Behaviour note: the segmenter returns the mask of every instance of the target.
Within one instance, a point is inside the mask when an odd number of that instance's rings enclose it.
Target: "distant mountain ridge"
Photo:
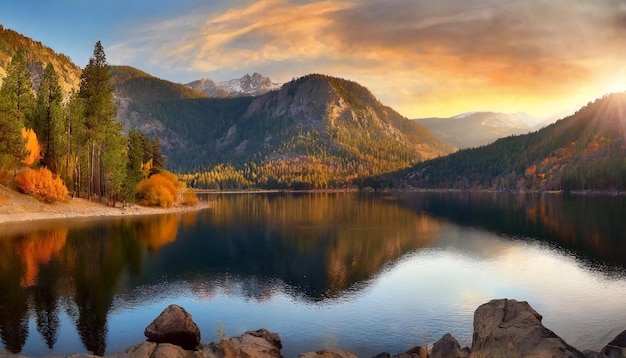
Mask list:
[[[406,186],[425,188],[487,189],[498,190],[563,190],[568,191],[579,190],[626,191],[626,92],[607,95],[590,103],[571,116],[562,119],[534,133],[504,138],[484,147],[462,150],[449,156],[418,164],[402,174]]]
[[[269,78],[255,72],[251,75],[247,74],[241,78],[220,82],[216,82],[209,78],[206,78],[191,82],[186,85],[189,87],[203,92],[212,97],[228,97],[251,96],[257,96],[262,95],[270,91],[279,89],[283,84],[275,83]]]
[[[544,120],[522,113],[509,114],[494,112],[469,112],[446,118],[431,118],[415,119],[414,121],[430,130],[435,136],[452,144],[462,149],[482,146],[492,143],[498,139],[512,135],[524,134],[542,128]]]

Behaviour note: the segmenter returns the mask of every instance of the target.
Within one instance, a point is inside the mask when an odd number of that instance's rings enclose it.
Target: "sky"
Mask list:
[[[607,93],[626,90],[626,1],[618,0],[293,0],[0,0],[0,24],[32,38],[70,57],[80,67],[86,66],[96,41],[102,41],[109,64],[133,66],[160,78],[179,83],[186,83],[205,77],[222,81],[257,72],[283,83],[310,73],[321,73],[355,81],[367,87],[382,102],[409,118],[446,117],[470,111],[524,112],[539,117],[570,113],[587,103]]]

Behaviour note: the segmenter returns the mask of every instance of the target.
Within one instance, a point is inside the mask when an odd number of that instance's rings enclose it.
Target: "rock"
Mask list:
[[[150,358],[152,352],[156,349],[157,343],[153,342],[145,341],[141,343],[133,346],[128,347],[125,351],[127,357],[131,358]]]
[[[190,350],[185,350],[180,346],[168,343],[161,343],[163,344],[158,344],[156,348],[150,357],[151,358],[194,358],[194,351]]]
[[[194,358],[196,353],[192,350],[185,350],[180,346],[168,343],[164,343],[158,344],[154,342],[146,341],[127,348],[124,357],[127,358]]]
[[[434,343],[431,353],[430,358],[468,358],[470,355],[469,347],[461,348],[459,343],[450,333],[446,333],[441,339]]]
[[[269,343],[278,348],[279,350],[282,349],[282,343],[280,337],[277,333],[273,333],[265,329],[258,329],[260,330],[246,332],[246,334],[261,338],[265,340]]]
[[[255,331],[247,331],[244,335],[227,339],[223,339],[218,343],[212,343],[205,346],[204,357],[233,358],[245,357],[248,358],[281,358],[280,352],[282,345],[279,335],[263,329]]]
[[[416,346],[407,351],[394,356],[392,357],[395,358],[427,358],[428,354],[427,350],[419,346]]]
[[[532,309],[526,301],[520,302],[514,300],[500,299],[491,301],[478,307],[474,315],[474,330],[471,351],[471,357],[543,357],[585,357],[582,353],[565,342],[553,332],[542,325],[542,316]]]
[[[586,350],[582,352],[584,353],[585,358],[607,358],[607,356],[598,352],[590,350]]]
[[[626,330],[617,336],[601,350],[601,353],[611,358],[619,358],[626,357]]]
[[[387,352],[383,352],[378,354],[371,358],[391,358],[391,354]]]
[[[303,353],[297,356],[299,358],[358,358],[353,354],[345,351],[339,350],[319,350],[321,351]]]
[[[182,307],[173,304],[168,307],[149,325],[145,329],[144,334],[150,341],[158,343],[170,343],[181,347],[187,350],[195,349],[200,343],[201,337],[200,331],[196,324],[192,319],[192,316]]]

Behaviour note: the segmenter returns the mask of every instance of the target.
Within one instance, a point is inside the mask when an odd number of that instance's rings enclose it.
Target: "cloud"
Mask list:
[[[384,102],[408,115],[452,114],[456,111],[488,109],[516,111],[533,108],[545,116],[556,104],[564,106],[598,97],[608,81],[615,82],[614,73],[624,74],[623,60],[626,54],[626,5],[620,0],[553,0],[548,2],[543,0],[402,0],[386,1],[368,0],[320,1],[263,0],[237,5],[225,10],[200,11],[131,31],[131,39],[110,48],[116,60],[126,63],[134,61],[165,67],[171,72],[229,74],[260,71],[280,81],[311,72],[321,72],[355,80],[367,86]]]

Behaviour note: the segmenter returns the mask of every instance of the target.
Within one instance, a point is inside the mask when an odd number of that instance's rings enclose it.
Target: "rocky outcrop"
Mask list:
[[[124,357],[129,358],[195,358],[199,356],[194,350],[186,350],[179,346],[169,343],[162,343],[158,344],[154,342],[146,341],[126,349]]]
[[[611,358],[626,358],[626,330],[617,336],[601,350],[601,354],[602,354]]]
[[[172,304],[163,311],[144,331],[145,336],[151,341],[157,343],[170,343],[181,347],[187,350],[195,349],[200,344],[201,336],[200,331],[196,324],[192,319],[192,316],[183,308],[177,305]]]
[[[584,357],[583,353],[568,344],[553,332],[542,325],[542,316],[532,309],[528,303],[524,301],[520,302],[508,299],[498,299],[482,305],[474,312],[474,330],[471,351],[471,357],[565,357]]]
[[[459,343],[451,334],[447,333],[438,341],[434,343],[431,353],[430,358],[466,358],[470,357],[470,351],[468,347],[461,348]]]
[[[541,323],[542,317],[528,303],[507,299],[498,299],[482,305],[474,313],[474,332],[471,353],[468,347],[462,348],[458,341],[449,333],[433,344],[430,354],[425,348],[417,346],[405,352],[393,356],[386,352],[378,354],[372,358],[471,358],[494,357],[544,357],[559,358],[563,357],[606,358],[626,358],[626,330],[620,334],[599,352],[589,350],[582,353],[568,344]],[[264,329],[246,332],[240,336],[223,339],[219,342],[200,346],[200,332],[190,315],[182,307],[171,305],[145,329],[145,333],[149,340],[127,348],[125,352],[112,355],[106,358],[277,358],[281,358],[282,343],[279,335]],[[300,354],[297,358],[357,358],[354,354],[340,350],[321,350]],[[99,358],[96,356],[79,354],[68,358]]]
[[[256,331],[247,331],[244,335],[226,339],[222,339],[219,343],[212,343],[205,346],[203,350],[204,357],[227,358],[237,358],[241,357],[252,358],[281,358],[280,350],[282,349],[282,344],[279,335],[268,331],[264,329],[260,329]]]

